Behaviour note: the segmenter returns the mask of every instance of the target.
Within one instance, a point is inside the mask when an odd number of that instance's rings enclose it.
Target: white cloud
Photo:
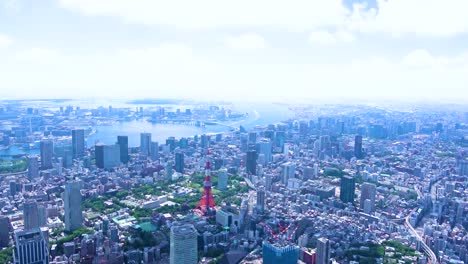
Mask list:
[[[224,57],[206,58],[198,56],[190,47],[176,44],[165,44],[147,49],[127,49],[92,55],[79,56],[65,55],[44,52],[34,60],[23,60],[32,56],[15,56],[6,63],[0,62],[0,71],[2,75],[0,86],[9,88],[0,90],[0,96],[5,97],[14,96],[7,91],[15,90],[16,96],[85,97],[127,98],[144,97],[181,97],[199,99],[229,99],[279,97],[286,99],[325,98],[365,98],[380,97],[392,99],[415,98],[454,98],[467,101],[468,95],[465,85],[468,81],[468,58],[466,54],[450,57],[435,56],[425,51],[415,51],[400,59],[382,57],[337,64],[323,64],[317,63],[299,64],[263,62],[256,57],[247,58],[240,62],[227,61]],[[54,63],[40,63],[48,57],[43,54],[52,54]]]
[[[341,24],[349,10],[343,6],[341,0],[293,0],[289,1],[275,0],[239,0],[235,1],[227,0],[173,0],[169,1],[157,0],[59,0],[62,7],[77,10],[87,15],[101,15],[122,17],[126,22],[133,23],[155,25],[163,25],[187,29],[207,29],[255,27],[268,27],[276,29],[285,29],[297,31],[308,30],[323,26],[335,26]]]
[[[348,43],[352,42],[356,39],[355,38],[353,34],[349,32],[340,30],[334,33],[331,33],[327,31],[321,30],[317,31],[313,31],[309,36],[309,42],[313,44],[332,45],[340,43]]]
[[[413,34],[431,36],[451,36],[468,32],[468,21],[466,18],[468,15],[468,1],[463,0],[377,0],[377,9],[370,9],[366,10],[365,6],[361,4],[355,4],[352,14],[349,20],[346,24],[350,29],[366,32],[378,32],[389,33],[398,36],[404,34]]]
[[[42,64],[46,64],[58,62],[61,56],[60,53],[54,50],[42,48],[31,48],[22,51],[16,54],[17,58],[22,61],[27,61],[34,62]]]
[[[225,39],[225,43],[226,47],[233,49],[239,49],[243,50],[252,49],[261,49],[265,47],[265,41],[263,37],[257,34],[249,33],[250,34],[246,34],[238,36],[229,36]]]
[[[451,36],[468,32],[468,0],[377,0],[377,9],[368,9],[362,4],[355,4],[353,10],[349,10],[341,0],[293,0],[289,1],[275,0],[258,0],[254,1],[244,0],[231,1],[227,0],[173,0],[169,1],[153,0],[58,0],[62,7],[78,11],[87,15],[99,15],[121,17],[125,22],[150,25],[160,25],[186,29],[222,29],[257,28],[261,27],[299,31],[307,31],[325,28],[343,29],[370,33],[375,32],[387,33],[398,35],[410,33],[429,36]]]
[[[4,48],[10,46],[12,42],[12,39],[9,37],[5,35],[1,34],[0,35],[0,48]]]

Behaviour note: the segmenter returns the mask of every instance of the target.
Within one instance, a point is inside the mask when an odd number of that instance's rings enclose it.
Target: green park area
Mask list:
[[[0,173],[12,173],[21,172],[26,170],[28,165],[27,161],[24,159],[13,159],[11,160],[0,160]]]

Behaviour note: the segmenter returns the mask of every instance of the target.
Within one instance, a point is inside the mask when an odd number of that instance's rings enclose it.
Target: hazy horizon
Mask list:
[[[202,100],[303,102],[309,100],[320,100],[328,102],[351,101],[431,102],[468,103],[468,50],[465,45],[468,41],[468,2],[461,0],[402,1],[365,0],[267,1],[169,1],[133,1],[51,0],[39,1],[17,0],[0,0],[0,95],[3,99],[64,98],[82,99],[87,98],[133,99],[142,98],[177,98]]]

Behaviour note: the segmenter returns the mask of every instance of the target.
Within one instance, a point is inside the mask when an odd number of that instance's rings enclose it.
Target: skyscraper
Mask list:
[[[15,264],[49,264],[48,235],[48,228],[36,228],[28,230],[20,231],[16,231],[14,235],[15,241],[15,251],[13,255]]]
[[[34,155],[30,156],[28,156],[28,177],[30,181],[31,181],[39,176],[39,165],[38,156]]]
[[[151,142],[150,145],[150,155],[152,160],[154,160],[154,161],[159,159],[159,146],[158,142]]]
[[[265,157],[265,163],[261,165],[263,165],[267,164],[272,161],[272,144],[270,140],[266,138],[262,138],[258,144],[258,149],[259,153],[264,155]]]
[[[140,154],[145,157],[147,157],[150,155],[151,151],[150,147],[151,143],[151,133],[141,133],[140,136]]]
[[[117,144],[119,145],[120,151],[120,162],[124,163],[122,164],[127,164],[129,160],[128,143],[128,136],[118,136],[117,139]]]
[[[363,158],[362,143],[362,137],[361,135],[357,135],[355,136],[354,151],[355,157],[359,159]]]
[[[287,162],[283,164],[282,163],[283,172],[282,179],[282,183],[286,185],[287,185],[289,179],[291,179],[295,177],[295,164],[294,164],[291,162]]]
[[[82,226],[82,218],[81,203],[82,199],[80,191],[81,185],[80,181],[71,181],[66,184],[65,191],[63,195],[64,208],[65,230],[70,231],[74,231]]]
[[[9,217],[1,215],[0,216],[0,248],[7,247],[9,246],[9,242],[10,238],[9,234],[11,227],[11,225]]]
[[[194,264],[198,263],[197,233],[197,232],[193,225],[189,224],[185,224],[179,225],[176,224],[171,227],[170,238],[170,264]]]
[[[98,168],[109,169],[118,166],[120,163],[120,145],[116,144],[114,145],[110,145],[96,144],[95,147],[95,151],[96,165]]]
[[[369,183],[363,183],[361,186],[360,208],[364,209],[365,202],[368,198],[370,205],[370,212],[373,212],[375,209],[376,189],[376,185]]]
[[[227,189],[228,181],[228,176],[227,169],[223,168],[218,171],[218,186],[217,186],[219,190],[223,190]]]
[[[251,150],[247,151],[247,156],[246,165],[247,173],[254,175],[256,175],[257,159],[257,152],[254,150]]]
[[[40,143],[40,147],[41,165],[42,169],[49,169],[53,168],[53,162],[52,164],[53,156],[53,141],[51,140],[41,140]]]
[[[319,238],[317,242],[317,259],[316,263],[319,264],[329,264],[330,260],[330,244],[329,240],[323,237],[321,238]]]
[[[355,181],[354,177],[348,176],[344,176],[341,178],[340,191],[340,200],[345,203],[352,203],[354,202],[355,192]]]
[[[28,230],[41,227],[40,226],[39,219],[39,214],[38,205],[36,201],[35,201],[30,200],[25,202],[24,201],[23,208],[24,230]]]
[[[175,155],[175,170],[180,173],[183,173],[184,171],[184,153],[182,152],[176,152]]]
[[[257,191],[257,195],[256,206],[258,212],[263,213],[265,208],[265,190],[263,188],[259,188]]]
[[[72,148],[73,158],[78,158],[83,156],[84,155],[85,147],[85,141],[84,130],[82,129],[75,129],[73,130],[72,131]]]
[[[299,257],[299,249],[296,245],[290,244],[274,244],[264,241],[262,246],[263,254],[263,264],[275,264],[279,263],[284,264],[297,264]]]

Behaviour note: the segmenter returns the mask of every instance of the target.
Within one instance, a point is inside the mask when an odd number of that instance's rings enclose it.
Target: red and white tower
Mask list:
[[[205,171],[205,176],[206,174],[204,181],[204,191],[201,199],[199,203],[196,208],[196,209],[200,211],[201,215],[206,215],[210,213],[215,206],[215,202],[212,194],[212,190],[211,188],[212,186],[210,172],[210,162],[208,161],[206,162]]]

